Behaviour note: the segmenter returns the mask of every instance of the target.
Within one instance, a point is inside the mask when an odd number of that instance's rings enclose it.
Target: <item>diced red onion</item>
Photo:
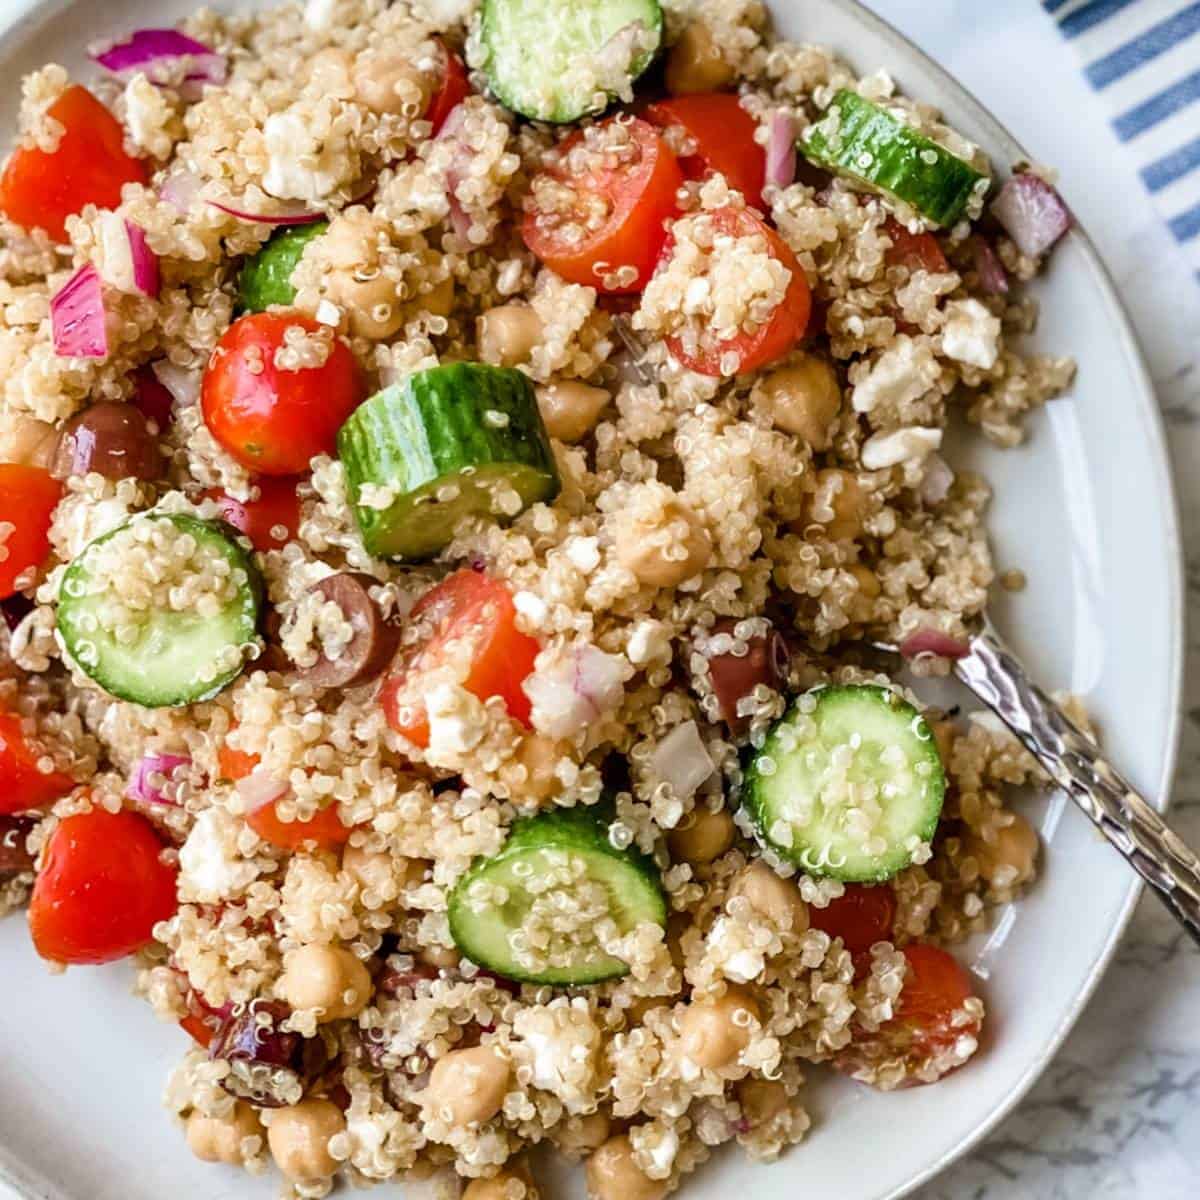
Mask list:
[[[1065,234],[1073,223],[1073,217],[1057,190],[1041,177],[1031,172],[1025,172],[1014,176],[1005,183],[991,206],[991,211],[1024,255],[1035,257],[1043,254]]]
[[[288,782],[263,769],[256,769],[236,783],[236,789],[242,800],[245,813],[254,813],[288,794],[290,787]]]
[[[655,777],[660,781],[668,783],[678,800],[690,798],[713,773],[715,766],[700,736],[696,721],[690,720],[677,726],[659,741],[651,757],[650,766]]]
[[[929,655],[956,660],[967,656],[970,652],[970,647],[966,642],[936,630],[930,629],[922,629],[906,638],[899,646],[899,653],[905,658],[911,659],[921,655]]]
[[[466,240],[472,225],[472,220],[456,196],[456,190],[462,179],[462,169],[469,154],[469,148],[464,146],[458,136],[466,120],[466,109],[463,103],[459,103],[447,115],[436,136],[437,141],[456,141],[456,155],[446,173],[446,196],[449,206],[450,221],[456,235]]]
[[[550,663],[538,669],[525,680],[522,686],[536,710],[535,724],[540,731],[557,738],[570,736],[618,706],[622,698],[627,671],[622,659],[603,651],[588,642],[565,651]]]
[[[160,287],[160,275],[158,258],[150,248],[147,241],[145,231],[126,219],[125,224],[130,247],[133,269],[134,288],[143,296],[157,298]]]
[[[153,781],[153,776],[162,775],[169,782],[174,772],[179,768],[191,763],[191,757],[175,754],[152,754],[145,756],[136,766],[126,789],[126,796],[138,803],[175,806],[178,802],[169,796]]]
[[[107,357],[109,350],[102,284],[96,268],[89,263],[78,270],[72,277],[51,299],[50,306],[53,346],[60,357],[90,358],[101,359]]]
[[[242,221],[270,225],[302,225],[315,223],[325,219],[325,214],[320,211],[314,211],[303,201],[276,201],[277,211],[271,213],[257,212],[248,209],[243,201],[209,199],[208,204]]]
[[[186,99],[198,99],[205,84],[219,85],[225,82],[228,72],[228,61],[226,56],[175,29],[144,29],[135,31],[126,41],[90,51],[92,58],[115,75],[125,79],[140,70],[152,83],[161,86],[181,82],[180,92]],[[178,69],[182,63],[184,70],[181,80]]]
[[[994,295],[1006,295],[1009,290],[1009,284],[1005,268],[988,240],[981,235],[976,235],[973,239],[974,263],[981,285],[985,292]]]
[[[158,381],[171,395],[176,405],[185,407],[195,404],[199,398],[202,375],[200,371],[186,369],[175,364],[166,359],[162,359],[153,363],[150,368]]]
[[[794,120],[789,113],[777,111],[772,115],[768,128],[768,139],[766,145],[766,161],[765,184],[785,188],[794,181],[797,161]]]
[[[116,212],[107,212],[99,219],[98,224],[102,255],[103,282],[123,292],[154,298],[159,294],[160,282],[158,258],[149,247],[144,230]]]
[[[932,452],[926,457],[924,465],[924,475],[919,492],[920,498],[925,504],[933,506],[940,504],[945,500],[955,480],[955,473],[946,461],[936,452]]]

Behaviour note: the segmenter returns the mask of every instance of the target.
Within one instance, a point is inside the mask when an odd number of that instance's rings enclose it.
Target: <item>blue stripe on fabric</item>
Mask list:
[[[1131,4],[1136,0],[1093,0],[1090,4],[1073,12],[1062,20],[1060,26],[1065,36],[1072,38],[1103,22]]]
[[[1198,138],[1142,168],[1140,173],[1145,184],[1151,192],[1157,192],[1181,178],[1200,164],[1200,138]]]
[[[1180,242],[1189,240],[1200,233],[1200,203],[1191,209],[1173,218],[1169,223],[1170,230]]]
[[[1200,71],[1196,71],[1157,95],[1132,108],[1114,120],[1114,129],[1122,141],[1128,141],[1200,98]]]
[[[1196,2],[1147,30],[1137,37],[1091,64],[1086,70],[1087,77],[1094,87],[1102,88],[1135,70],[1147,62],[1170,50],[1200,29],[1200,2]],[[1200,56],[1200,45],[1196,52]]]

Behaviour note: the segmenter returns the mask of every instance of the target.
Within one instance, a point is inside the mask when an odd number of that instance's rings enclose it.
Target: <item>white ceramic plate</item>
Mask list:
[[[1149,796],[1165,800],[1176,752],[1181,670],[1180,549],[1162,432],[1148,375],[1110,281],[1086,237],[1075,231],[1055,252],[1048,275],[1035,287],[1044,311],[1035,346],[1076,356],[1081,367],[1075,389],[1032,420],[1030,442],[1020,450],[998,453],[973,436],[960,439],[956,461],[983,470],[997,486],[991,524],[997,562],[1026,570],[1030,586],[1017,597],[997,596],[995,616],[1042,681],[1084,694],[1114,758]],[[732,1154],[707,1167],[684,1188],[689,1200],[717,1200],[751,1188],[761,1200],[781,1200],[798,1192],[856,1200],[896,1198],[936,1173],[985,1134],[1021,1098],[1064,1038],[1102,973],[1138,893],[1132,874],[1061,796],[1028,802],[1048,846],[1043,877],[1027,899],[1004,914],[991,938],[970,950],[991,1013],[985,1050],[968,1068],[935,1086],[883,1096],[814,1071],[814,1130],[809,1140],[774,1166],[752,1166]],[[264,1199],[277,1194],[277,1182],[197,1163],[158,1105],[165,1074],[188,1043],[179,1030],[156,1023],[147,1009],[129,996],[126,968],[72,970],[66,978],[51,978],[35,957],[19,917],[0,925],[0,1187],[52,1200]],[[1018,144],[937,66],[853,0],[773,0],[774,17],[784,36],[835,46],[863,72],[886,66],[908,93],[941,106],[954,126],[984,146],[1001,169],[1022,156]],[[51,59],[82,70],[88,41],[147,23],[166,24],[194,6],[187,0],[48,0],[0,0],[0,67],[8,84],[0,101],[0,129],[12,129],[19,75]],[[581,1195],[578,1173],[547,1192],[556,1197]]]

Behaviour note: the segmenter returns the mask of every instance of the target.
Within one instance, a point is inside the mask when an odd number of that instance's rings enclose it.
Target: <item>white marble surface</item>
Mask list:
[[[1174,799],[1174,821],[1193,844],[1200,844],[1200,290],[1145,195],[1123,150],[1106,125],[1103,103],[1087,89],[1070,49],[1036,0],[866,0],[955,74],[1039,159],[1061,169],[1063,190],[1118,282],[1148,357],[1168,429],[1188,555],[1189,637],[1183,742]],[[1096,1200],[1194,1200],[1200,1189],[1200,956],[1152,897],[1144,896],[1113,965],[1081,1021],[1032,1094],[980,1149],[921,1192],[921,1200],[1071,1200],[1088,1195]]]

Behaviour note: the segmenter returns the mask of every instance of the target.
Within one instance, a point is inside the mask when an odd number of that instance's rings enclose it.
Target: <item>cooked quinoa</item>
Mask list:
[[[937,1080],[976,1053],[985,1004],[946,953],[1020,895],[1035,875],[1038,835],[1010,801],[1014,787],[1047,781],[998,723],[929,711],[867,643],[968,635],[996,576],[985,536],[988,484],[940,457],[944,430],[962,419],[1002,446],[1021,441],[1024,415],[1070,386],[1073,363],[1021,350],[1037,310],[1020,288],[1041,266],[985,215],[993,170],[985,155],[879,73],[862,79],[828,49],[776,40],[755,0],[667,3],[660,58],[636,92],[672,91],[668,118],[633,119],[631,63],[659,45],[658,28],[635,24],[592,55],[566,50],[572,68],[536,98],[576,104],[583,118],[561,126],[520,119],[488,84],[503,67],[474,5],[308,0],[251,16],[199,11],[181,27],[200,49],[83,81],[124,128],[116,193],[65,215],[65,238],[14,217],[11,162],[0,193],[0,586],[0,791],[0,913],[29,906],[35,944],[53,965],[136,955],[138,995],[195,1039],[168,1082],[165,1102],[197,1156],[261,1172],[274,1160],[295,1196],[322,1197],[336,1181],[433,1180],[466,1200],[533,1200],[526,1150],[543,1142],[584,1165],[595,1200],[658,1200],[726,1143],[770,1161],[807,1134],[806,1065],[825,1063],[879,1089]],[[781,129],[803,149],[811,130],[844,150],[835,98],[851,92],[980,178],[956,219],[937,226],[919,202],[803,161],[753,184],[698,163],[712,147],[679,101],[716,92],[750,131],[744,150],[775,163]],[[118,915],[145,927],[120,946],[83,945],[44,913],[69,832],[120,815],[145,882]],[[52,64],[24,80],[17,155],[69,153],[77,81]],[[140,704],[186,621],[212,658],[191,690]],[[619,255],[607,231],[629,215],[625,180],[661,170],[666,210]],[[67,633],[69,609],[84,602],[78,625],[146,656],[120,688]],[[366,462],[399,427],[429,435],[420,487]],[[295,397],[290,426],[275,437],[230,393]],[[46,547],[29,562],[23,522],[41,505]],[[263,258],[307,226],[281,273]],[[249,263],[281,294],[252,304]],[[950,661],[919,654],[914,675],[947,674]],[[892,866],[854,876],[855,855]],[[442,438],[460,458],[431,468]]]

